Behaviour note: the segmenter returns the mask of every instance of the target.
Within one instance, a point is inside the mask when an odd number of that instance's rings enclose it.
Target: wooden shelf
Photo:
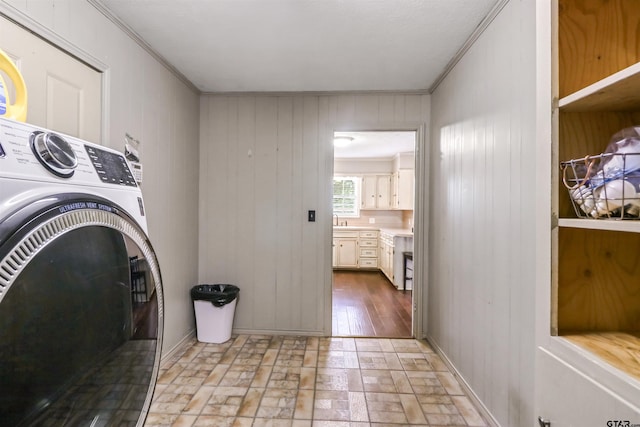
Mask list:
[[[583,348],[592,353],[605,362],[619,370],[639,380],[640,380],[640,331],[636,332],[596,332],[563,334],[562,338],[566,339],[578,346]]]
[[[605,219],[593,219],[571,218],[561,218],[558,222],[559,227],[576,228],[609,231],[618,231],[625,232],[640,233],[640,220]]]
[[[614,74],[565,97],[559,99],[559,107],[562,112],[614,111],[630,111],[640,109],[640,63],[636,63]]]

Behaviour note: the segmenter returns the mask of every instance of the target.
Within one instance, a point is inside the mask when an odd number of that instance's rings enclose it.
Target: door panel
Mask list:
[[[97,143],[101,143],[102,74],[22,28],[0,16],[0,46],[16,63],[25,81],[28,92],[28,109],[27,122]],[[9,92],[14,100],[14,92],[12,87]]]

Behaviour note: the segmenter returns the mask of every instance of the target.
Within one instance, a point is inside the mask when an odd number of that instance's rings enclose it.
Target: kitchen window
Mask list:
[[[333,182],[333,214],[342,217],[359,217],[359,209],[360,205],[359,201],[360,183],[360,177],[334,177]]]

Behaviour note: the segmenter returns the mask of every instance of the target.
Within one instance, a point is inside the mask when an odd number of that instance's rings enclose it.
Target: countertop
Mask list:
[[[393,228],[383,228],[372,226],[333,226],[334,231],[346,231],[369,230],[378,230],[382,233],[385,233],[393,236],[402,237],[413,237],[413,233],[411,229]]]

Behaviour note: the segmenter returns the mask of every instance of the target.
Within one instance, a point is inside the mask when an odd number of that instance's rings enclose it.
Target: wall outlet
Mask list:
[[[375,218],[369,218],[369,224],[374,224],[375,222]]]

